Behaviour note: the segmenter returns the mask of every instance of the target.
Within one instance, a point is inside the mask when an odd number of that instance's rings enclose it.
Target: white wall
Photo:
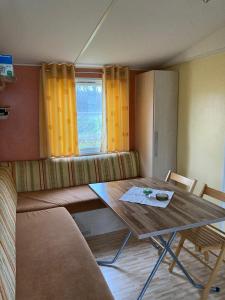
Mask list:
[[[213,188],[221,190],[223,186],[224,160],[225,134],[225,52],[195,60],[177,65],[171,68],[179,71],[179,101],[178,124],[178,145],[177,158],[178,172],[189,177],[196,178],[198,181],[197,188],[201,184],[206,183]]]
[[[225,193],[225,146],[224,148],[224,160],[223,173],[223,180],[222,185],[222,189]],[[225,205],[224,206],[225,208]]]
[[[188,61],[192,60],[196,58],[200,58],[205,57],[209,55],[219,53],[225,51],[225,27],[223,27],[218,30],[212,34],[197,43],[190,48],[176,56],[165,64],[164,67],[170,66]]]

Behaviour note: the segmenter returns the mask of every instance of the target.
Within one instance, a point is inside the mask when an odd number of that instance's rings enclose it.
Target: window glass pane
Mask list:
[[[96,79],[97,80],[89,79],[83,79],[79,78],[76,83],[76,98],[77,104],[78,126],[79,148],[81,153],[88,153],[99,152],[101,147],[102,127],[102,80]]]

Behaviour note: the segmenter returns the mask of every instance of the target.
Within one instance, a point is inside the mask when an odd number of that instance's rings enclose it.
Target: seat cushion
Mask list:
[[[11,174],[7,168],[0,168],[0,299],[15,299],[15,285],[16,263],[16,250],[15,246],[16,226],[16,212],[17,194],[13,180]]]
[[[49,299],[60,300],[88,300],[113,299],[112,295],[94,258],[86,242],[74,221],[65,208],[54,208],[46,210],[29,212],[17,214],[16,239],[16,259],[17,263],[16,282],[16,300],[45,300]]]
[[[68,188],[51,190],[33,192],[19,193],[17,207],[17,212],[23,212],[40,210],[57,207],[64,207],[71,213],[82,211],[95,209],[105,207],[103,203],[90,188],[86,185],[80,186]]]

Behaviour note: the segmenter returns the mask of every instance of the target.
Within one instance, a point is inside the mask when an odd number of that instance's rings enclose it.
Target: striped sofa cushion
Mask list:
[[[104,154],[98,155],[77,157],[44,159],[40,160],[7,162],[1,162],[0,165],[9,167],[15,180],[18,193],[19,192],[35,191],[75,186],[98,182],[118,180],[135,177],[139,176],[139,160],[137,152],[122,152],[120,153]]]
[[[15,243],[15,234],[16,212],[17,194],[13,180],[9,170],[1,167],[0,170],[0,264],[1,268],[0,277],[0,298],[5,300],[6,299],[8,300],[15,299],[15,280],[16,266]]]

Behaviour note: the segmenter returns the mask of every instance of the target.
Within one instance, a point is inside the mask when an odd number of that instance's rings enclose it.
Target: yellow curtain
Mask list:
[[[79,151],[78,146],[77,115],[76,110],[75,81],[75,72],[74,65],[58,64],[43,64],[41,70],[40,103],[39,119],[40,129],[40,151],[41,157],[62,156],[78,155]]]
[[[106,124],[105,125],[106,139],[105,146],[106,150],[110,152],[117,151],[129,151],[129,71],[127,67],[113,66],[107,67],[104,68],[104,77],[105,103]]]

